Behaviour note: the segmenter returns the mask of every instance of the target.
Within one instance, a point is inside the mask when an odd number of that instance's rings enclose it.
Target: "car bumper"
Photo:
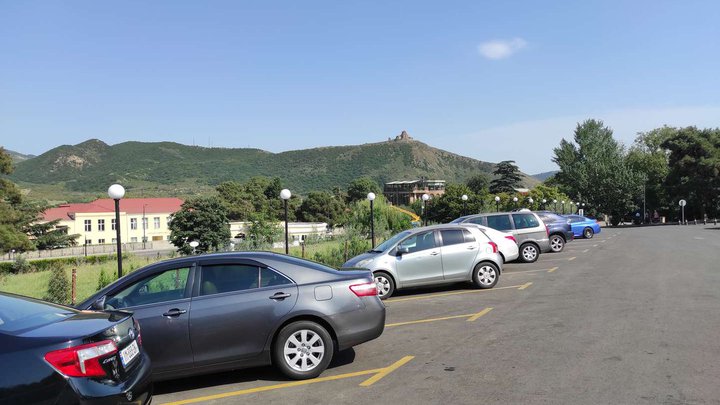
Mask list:
[[[143,360],[132,371],[126,380],[122,382],[114,384],[105,383],[90,379],[77,379],[73,378],[69,380],[75,395],[79,398],[79,403],[77,398],[72,402],[87,405],[123,404],[144,405],[151,403],[153,388],[151,378],[151,365],[150,360],[146,353],[143,353]]]
[[[380,299],[376,297],[364,297],[363,300],[365,305],[364,309],[336,315],[332,316],[331,319],[334,325],[338,341],[338,350],[344,350],[357,345],[374,339],[378,337],[383,333],[385,324],[386,310],[384,305]]]

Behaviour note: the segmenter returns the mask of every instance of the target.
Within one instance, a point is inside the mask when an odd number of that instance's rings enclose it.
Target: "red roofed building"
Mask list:
[[[183,200],[176,198],[126,198],[120,200],[120,226],[122,243],[168,240],[170,233],[168,222],[170,215],[180,210]],[[45,221],[61,220],[56,227],[66,227],[69,234],[80,234],[79,244],[86,243],[90,245],[115,243],[116,234],[115,227],[114,200],[108,199],[99,199],[89,203],[64,204],[47,210],[42,214]]]

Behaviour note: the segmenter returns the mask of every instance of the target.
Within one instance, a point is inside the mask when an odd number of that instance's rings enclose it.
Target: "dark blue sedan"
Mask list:
[[[572,230],[575,237],[582,237],[588,239],[592,238],[596,233],[600,233],[601,229],[596,220],[582,216],[578,215],[566,215],[565,217],[569,219]]]

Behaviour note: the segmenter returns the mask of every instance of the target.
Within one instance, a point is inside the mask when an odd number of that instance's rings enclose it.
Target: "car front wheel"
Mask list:
[[[486,289],[493,288],[497,284],[499,277],[499,270],[497,266],[489,262],[484,262],[478,264],[475,268],[473,274],[473,281],[476,286],[481,289]]]
[[[565,241],[561,236],[557,235],[552,235],[550,239],[550,241],[551,251],[557,253],[561,252],[564,249]]]
[[[273,348],[273,362],[279,370],[289,378],[299,380],[315,378],[325,370],[331,361],[334,350],[334,345],[331,337],[327,330],[317,323],[310,321],[298,321],[285,326],[279,333]]]
[[[591,227],[590,229],[589,227],[583,230],[583,237],[587,239],[591,239],[594,235],[594,232]]]

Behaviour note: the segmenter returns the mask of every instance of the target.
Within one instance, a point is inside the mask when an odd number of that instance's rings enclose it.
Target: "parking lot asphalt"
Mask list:
[[[271,366],[157,383],[154,404],[213,403],[397,403],[466,404],[489,403],[508,404],[531,403],[602,404],[703,404],[720,402],[720,227],[698,225],[608,229],[589,240],[580,239],[568,244],[561,254],[544,254],[533,264],[506,263],[502,278],[493,290],[477,290],[468,285],[400,291],[387,301],[387,325],[382,337],[339,354],[318,380],[289,381]]]

